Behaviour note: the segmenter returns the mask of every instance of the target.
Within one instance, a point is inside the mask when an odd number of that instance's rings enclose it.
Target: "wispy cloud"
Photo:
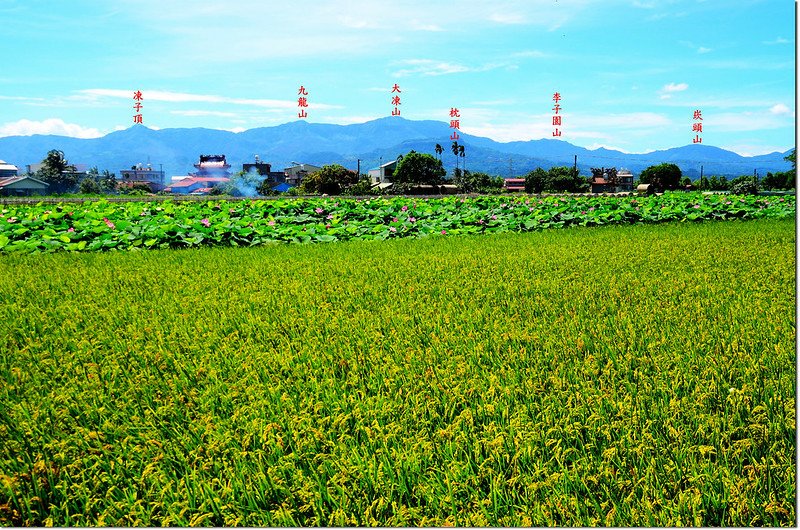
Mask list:
[[[789,41],[789,40],[779,36],[775,39],[770,41],[762,41],[762,44],[769,45],[775,45],[788,44],[792,41]]]
[[[783,114],[747,111],[739,113],[704,114],[704,132],[708,133],[712,133],[716,130],[731,132],[757,131],[771,129],[777,129],[786,126],[786,119]]]
[[[56,118],[51,118],[40,121],[35,121],[24,119],[17,121],[0,125],[0,137],[13,136],[27,136],[39,134],[44,135],[59,135],[85,139],[90,138],[97,138],[105,135],[97,129],[85,127],[77,124],[67,123],[60,119]]]
[[[772,106],[769,110],[770,113],[774,115],[780,115],[793,116],[794,112],[790,108],[784,104],[779,103]]]
[[[197,94],[154,90],[152,91],[142,91],[143,103],[146,104],[150,101],[177,103],[205,103],[247,106],[271,109],[285,109],[297,107],[297,100],[236,98],[209,94]],[[91,98],[120,98],[132,100],[133,92],[129,90],[111,89],[87,89],[78,91],[79,95]],[[309,108],[326,109],[333,109],[342,108],[341,106],[321,103],[315,103],[312,98],[309,102]]]
[[[475,67],[471,67],[460,64],[427,59],[408,59],[398,63],[409,67],[394,71],[392,75],[398,77],[404,77],[412,75],[431,76],[436,76],[467,72],[477,72],[490,70],[502,67],[504,64],[496,63],[487,64]]]
[[[738,143],[734,144],[728,144],[718,145],[722,148],[736,153],[742,156],[748,157],[774,153],[777,152],[781,153],[785,152],[786,148],[785,146],[768,145],[763,145],[752,143]]]
[[[661,100],[666,100],[671,98],[673,93],[684,91],[688,89],[689,85],[686,83],[670,83],[665,85],[660,89],[659,94]]]
[[[702,54],[708,53],[712,51],[714,51],[710,48],[708,48],[701,46],[697,49],[697,53]]]
[[[204,94],[195,94],[179,92],[161,91],[142,91],[143,102],[152,101],[179,103],[189,102],[194,103],[202,102],[207,103],[219,103],[254,106],[272,108],[290,108],[296,106],[297,102],[284,100],[260,99],[234,98],[224,96]],[[133,92],[129,90],[109,89],[86,89],[78,91],[79,94],[92,97],[99,97],[122,98],[132,100]]]
[[[690,86],[686,83],[670,83],[661,88],[662,92],[667,92],[669,93],[674,92],[685,91]]]
[[[165,48],[165,56],[201,60],[207,64],[220,61],[230,64],[243,61],[310,56],[337,57],[346,52],[349,57],[383,54],[394,49],[399,42],[415,46],[421,32],[445,32],[472,26],[478,32],[487,25],[524,25],[554,29],[579,18],[590,6],[599,5],[599,0],[564,0],[560,2],[521,0],[500,0],[490,3],[483,0],[461,0],[456,7],[452,3],[421,0],[378,2],[371,0],[354,0],[344,3],[334,0],[318,0],[304,10],[291,3],[264,2],[257,0],[238,0],[233,7],[221,9],[217,0],[194,0],[190,10],[181,4],[152,0],[120,0],[113,5],[123,13],[147,21],[147,30],[169,40],[170,47]],[[295,21],[264,30],[265,21]],[[197,37],[202,35],[225,35],[224,39]]]
[[[510,57],[515,58],[545,58],[550,56],[550,54],[537,50],[526,50],[524,51],[517,52],[510,54]]]
[[[489,18],[490,21],[501,24],[522,24],[526,22],[525,17],[520,13],[498,12],[490,14]]]
[[[44,98],[37,97],[17,96],[8,96],[0,95],[0,100],[15,101],[25,103],[41,103],[47,100]]]

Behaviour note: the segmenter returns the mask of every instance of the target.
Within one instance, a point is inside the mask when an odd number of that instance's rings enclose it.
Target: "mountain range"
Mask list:
[[[277,126],[256,128],[237,133],[221,130],[201,128],[178,128],[154,130],[139,124],[98,138],[86,139],[49,135],[0,137],[0,159],[15,165],[24,173],[27,165],[41,163],[50,149],[62,150],[70,163],[94,166],[116,173],[140,163],[164,170],[167,178],[188,174],[202,154],[225,154],[234,171],[240,170],[243,163],[253,163],[257,155],[275,171],[296,163],[319,165],[337,163],[354,170],[359,166],[363,172],[412,151],[434,154],[436,143],[443,147],[442,160],[448,171],[455,167],[456,158],[451,149],[451,129],[448,123],[428,120],[409,120],[399,117],[386,117],[359,124],[345,125],[321,124],[296,121]],[[695,144],[642,154],[631,154],[603,148],[590,150],[561,140],[548,139],[506,142],[460,133],[459,143],[465,146],[466,169],[507,177],[523,175],[537,167],[572,166],[576,159],[582,174],[589,176],[591,167],[613,167],[630,169],[635,175],[648,166],[668,162],[678,165],[686,177],[698,178],[702,167],[705,176],[720,175],[731,177],[789,170],[791,166],[784,158],[790,151],[747,157],[714,146]]]

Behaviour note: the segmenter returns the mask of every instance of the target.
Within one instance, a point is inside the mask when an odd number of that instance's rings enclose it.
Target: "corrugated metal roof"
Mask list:
[[[0,187],[4,187],[21,181],[28,180],[37,183],[41,185],[47,186],[47,183],[37,179],[22,175],[24,176],[16,176],[12,177],[0,178]]]

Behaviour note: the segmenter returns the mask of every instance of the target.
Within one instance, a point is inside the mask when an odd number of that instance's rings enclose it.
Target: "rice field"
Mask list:
[[[719,526],[796,526],[795,221],[767,220],[572,228],[536,232],[240,248],[216,247],[141,252],[0,254],[0,523],[7,526],[450,526]]]

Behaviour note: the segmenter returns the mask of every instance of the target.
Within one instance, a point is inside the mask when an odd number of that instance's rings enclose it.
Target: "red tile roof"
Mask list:
[[[173,188],[179,188],[191,186],[191,185],[196,183],[215,182],[215,183],[222,182],[227,182],[231,179],[224,177],[189,177],[173,183],[168,187]]]

